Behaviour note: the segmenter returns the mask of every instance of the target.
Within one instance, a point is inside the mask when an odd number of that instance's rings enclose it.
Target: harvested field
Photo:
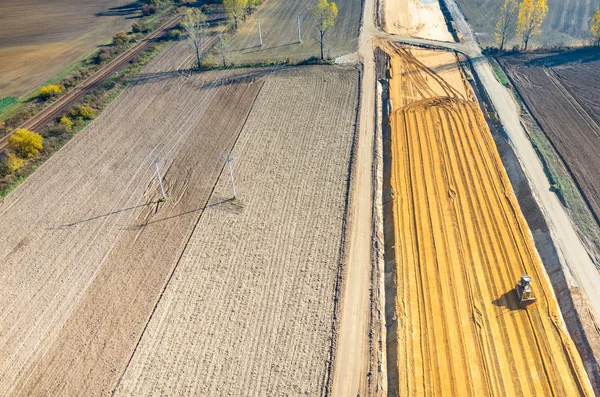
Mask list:
[[[316,24],[308,8],[312,3],[299,0],[267,0],[246,23],[241,25],[240,29],[236,34],[230,44],[229,62],[239,63],[280,62],[288,60],[300,61],[313,57],[319,56],[320,49]],[[326,55],[332,58],[356,51],[360,24],[362,5],[361,0],[336,0],[339,11],[335,27],[327,33],[326,38],[327,42]],[[298,35],[297,18],[300,14],[301,18],[302,43],[298,43]],[[258,19],[260,19],[263,39],[263,47],[259,46],[258,27]]]
[[[542,27],[542,34],[531,41],[530,46],[562,46],[588,44],[592,38],[589,27],[590,20],[593,12],[600,4],[600,0],[548,0],[548,16]],[[473,29],[480,43],[485,46],[495,45],[494,40],[494,31],[499,11],[504,1],[486,0],[450,0],[456,2]],[[516,38],[508,42],[509,47],[515,44],[522,44]]]
[[[116,395],[243,395],[247,396],[302,395],[323,395],[328,377],[337,274],[341,259],[340,244],[342,239],[350,154],[355,128],[359,76],[355,70],[326,67],[286,69],[267,78],[233,152],[238,199],[232,202],[228,175],[222,174],[176,271],[117,390]]]
[[[0,98],[11,95],[21,96],[43,84],[73,62],[91,51],[95,46],[110,40],[114,33],[128,28],[134,22],[131,18],[139,15],[139,5],[127,0],[60,0],[51,2],[43,0],[0,2],[0,77]]]
[[[566,330],[550,284],[484,118],[466,82],[457,86],[458,76],[448,82],[435,72],[439,69],[460,76],[457,60],[430,57],[428,51],[386,45],[386,50],[390,56],[390,98],[394,107],[390,119],[392,161],[390,183],[393,198],[388,205],[393,215],[393,238],[386,236],[387,260],[396,260],[392,278],[396,284],[395,310],[388,333],[388,365],[391,369],[389,391],[398,395],[520,396],[593,395],[583,364]],[[537,301],[524,310],[519,308],[514,289],[516,281],[524,272],[532,276]]]
[[[598,156],[600,149],[600,107],[598,103],[598,93],[600,93],[600,57],[597,51],[588,49],[578,51],[554,54],[501,57],[501,61],[532,114],[562,159],[585,198],[598,224],[600,225],[600,160]]]
[[[176,69],[189,53],[189,48],[180,43],[161,53],[105,111],[0,204],[0,224],[7,226],[0,234],[0,306],[4,308],[0,319],[0,395],[38,395],[42,396],[95,395],[110,393],[124,369],[166,282],[181,255],[223,168],[219,155],[231,149],[262,86],[255,78],[260,72],[243,71],[183,76]],[[161,203],[153,165],[145,155],[158,152],[164,156],[160,164],[168,197],[167,202]]]
[[[437,0],[430,1],[414,0],[383,0],[385,12],[384,25],[384,30],[389,33],[398,35],[448,41],[454,41],[452,36],[447,28],[445,20]]]

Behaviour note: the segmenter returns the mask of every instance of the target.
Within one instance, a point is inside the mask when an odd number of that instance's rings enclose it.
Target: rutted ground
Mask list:
[[[31,1],[0,1],[0,81],[0,98],[10,95],[23,95],[41,85],[77,59],[92,50],[95,46],[109,40],[116,31],[125,29],[133,23],[130,17],[139,15],[139,5],[126,0],[61,0],[55,1],[33,0]]]
[[[407,36],[448,41],[453,41],[453,37],[447,29],[445,20],[440,8],[440,3],[436,0],[425,1],[419,0],[382,0],[385,10],[384,25],[383,27],[386,32],[403,36]]]
[[[336,281],[341,258],[340,245],[343,233],[350,154],[355,128],[359,73],[352,69],[312,67],[285,71],[267,78],[233,152],[237,200],[233,201],[227,174],[221,175],[207,209],[203,214],[177,269],[117,390],[117,395],[288,395],[321,395],[328,380]]]
[[[223,166],[218,156],[231,148],[261,87],[249,71],[182,76],[176,69],[190,52],[186,45],[177,45],[160,54],[105,112],[0,204],[0,223],[6,227],[0,235],[0,306],[6,308],[0,317],[0,395],[11,395],[22,390],[26,395],[95,395],[111,391],[129,359],[162,289],[199,217]],[[159,205],[153,166],[145,156],[151,152],[164,154],[161,166],[169,199]]]
[[[395,358],[398,365],[398,377],[391,376],[390,391],[403,395],[433,394],[510,396],[515,395],[593,395],[581,361],[573,343],[565,330],[552,290],[482,114],[465,82],[462,88],[441,78],[435,71],[453,69],[455,74],[461,74],[456,61],[430,62],[423,51],[389,46],[385,47],[391,58],[390,98],[394,107],[390,119],[392,158],[391,179],[395,244],[390,253],[397,260],[394,276],[397,288],[396,304],[397,320],[388,336],[388,362]],[[533,277],[537,303],[521,311],[514,295],[514,285],[523,272]]]

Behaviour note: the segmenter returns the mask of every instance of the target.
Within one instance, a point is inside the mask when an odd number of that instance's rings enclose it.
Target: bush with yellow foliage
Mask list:
[[[67,130],[71,130],[73,128],[74,124],[74,123],[70,118],[66,116],[62,116],[60,119],[59,123],[65,127],[66,127]]]
[[[42,87],[41,88],[39,93],[39,97],[43,99],[47,99],[51,97],[57,96],[63,92],[63,88],[61,86],[52,84],[49,84]]]
[[[23,158],[30,158],[38,154],[43,148],[43,138],[41,135],[26,129],[19,128],[8,138],[8,143],[9,147],[14,153]]]

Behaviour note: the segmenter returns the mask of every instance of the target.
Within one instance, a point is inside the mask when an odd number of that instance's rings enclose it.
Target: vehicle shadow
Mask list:
[[[492,302],[496,306],[502,308],[508,309],[510,311],[518,310],[522,309],[517,300],[515,289],[514,288],[502,294],[502,295]]]

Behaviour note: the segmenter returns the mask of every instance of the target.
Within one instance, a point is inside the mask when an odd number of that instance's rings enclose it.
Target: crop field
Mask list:
[[[531,45],[536,46],[560,46],[588,44],[591,39],[589,24],[593,12],[600,4],[600,0],[548,0],[548,16],[542,27],[542,34],[532,40]],[[504,1],[494,0],[451,0],[456,2],[476,34],[480,43],[485,46],[495,45],[494,40],[494,31],[498,13]],[[515,39],[509,42],[509,46],[522,43]]]
[[[230,44],[229,62],[244,63],[280,62],[288,60],[301,61],[311,57],[319,56],[320,49],[316,24],[308,8],[312,3],[306,1],[292,0],[268,0],[259,9],[246,23],[242,25]],[[339,0],[336,2],[339,12],[335,27],[327,33],[327,39],[326,55],[332,58],[350,53],[357,50],[357,38],[359,33],[361,12],[361,0]],[[297,19],[299,15],[301,19],[302,43],[298,43],[298,32]],[[258,25],[259,18],[261,23],[263,46],[259,46]]]
[[[391,185],[394,241],[389,253],[395,261],[394,280],[396,287],[394,324],[388,338],[388,367],[397,364],[397,373],[390,376],[389,392],[399,395],[515,396],[519,395],[552,396],[593,395],[583,364],[566,330],[552,289],[482,113],[452,54],[432,56],[432,51],[385,45],[390,58],[390,98],[394,107],[390,117],[391,143]],[[516,282],[525,273],[531,275],[537,301],[525,310],[520,309],[514,290]]]
[[[10,225],[11,232],[0,234],[0,305],[3,309],[0,318],[0,395],[98,395],[110,393],[126,365],[162,290],[204,208],[224,164],[219,156],[231,149],[262,86],[249,71],[183,75],[176,70],[189,53],[189,48],[180,43],[161,53],[105,111],[0,204],[0,225]],[[168,198],[163,204],[158,202],[160,195],[149,153],[162,153],[160,165]]]
[[[133,22],[130,18],[139,14],[137,5],[127,0],[76,0],[60,0],[51,2],[43,0],[0,2],[0,77],[0,99],[7,96],[21,96],[38,87],[54,76],[74,61],[91,51],[95,45],[108,41],[116,31],[127,29]]]
[[[600,89],[600,57],[597,52],[591,49],[571,52],[551,54],[502,57],[500,60],[535,118],[571,173],[575,181],[579,186],[597,222],[600,220],[600,160],[598,156],[600,149],[600,106],[598,100]]]
[[[232,153],[237,199],[233,201],[228,175],[223,173],[167,289],[116,392],[117,396],[190,395],[322,395],[328,377],[337,276],[339,267],[350,153],[353,140],[358,99],[358,74],[356,70],[326,67],[304,67],[277,72],[267,78]]]

